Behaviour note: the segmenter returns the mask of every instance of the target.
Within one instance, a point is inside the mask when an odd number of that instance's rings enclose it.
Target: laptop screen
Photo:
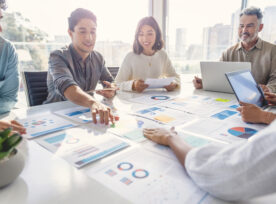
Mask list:
[[[264,95],[261,88],[258,86],[252,75],[250,71],[246,70],[248,71],[240,71],[236,72],[226,73],[226,76],[238,100],[247,103],[254,104],[260,107],[267,105],[267,101],[265,100]]]

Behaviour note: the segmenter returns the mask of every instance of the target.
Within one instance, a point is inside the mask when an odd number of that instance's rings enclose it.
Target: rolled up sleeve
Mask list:
[[[62,58],[62,57],[54,53],[50,55],[49,66],[49,74],[51,75],[53,82],[53,84],[57,93],[64,97],[64,93],[67,88],[73,85],[77,85],[68,66]]]

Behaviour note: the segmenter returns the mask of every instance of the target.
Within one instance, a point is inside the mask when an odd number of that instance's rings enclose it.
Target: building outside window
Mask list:
[[[272,43],[276,44],[276,22],[275,24],[276,18],[276,1],[274,0],[248,0],[248,7],[253,6],[261,8],[264,14],[263,20],[264,26],[263,30],[260,34],[260,36],[262,39]]]
[[[199,62],[205,60],[218,61],[223,51],[238,41],[237,33],[239,16],[241,5],[241,0],[234,0],[230,1],[224,0],[210,0],[206,1],[198,0],[168,0],[167,29],[167,33],[166,40],[167,50],[176,70],[180,73],[199,73]]]
[[[99,51],[105,58],[107,66],[120,66],[123,59],[129,50],[131,50],[137,23],[143,17],[148,15],[149,0],[141,0],[137,1],[121,0],[112,1],[108,0],[81,0],[77,1],[73,0],[50,0],[46,1],[28,0],[23,1],[19,0],[8,0],[8,8],[5,12],[5,16],[2,21],[3,27],[3,36],[13,42],[17,49],[20,62],[20,70],[47,70],[49,54],[54,50],[62,47],[70,43],[70,39],[67,33],[68,27],[67,19],[72,11],[78,8],[86,8],[92,11],[97,17],[98,28],[97,29],[97,41],[95,46],[95,50]]]

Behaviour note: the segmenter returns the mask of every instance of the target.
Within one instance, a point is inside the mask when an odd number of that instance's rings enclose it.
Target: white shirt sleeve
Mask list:
[[[255,135],[251,140],[230,145],[224,146],[217,144],[208,145],[191,151],[187,154],[185,165],[187,172],[197,185],[204,190],[219,198],[232,201],[249,199],[255,197],[276,192],[276,121],[269,126]]]

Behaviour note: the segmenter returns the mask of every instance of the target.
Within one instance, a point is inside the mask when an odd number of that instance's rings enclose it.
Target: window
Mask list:
[[[130,51],[134,37],[136,25],[141,18],[148,15],[148,8],[149,0],[141,0],[137,1],[121,0],[112,1],[108,0],[57,0],[40,1],[34,0],[8,0],[8,8],[5,13],[5,17],[2,21],[3,26],[3,36],[13,42],[17,49],[19,57],[21,70],[47,70],[49,53],[52,51],[70,43],[70,39],[67,33],[68,26],[67,19],[72,11],[80,7],[90,9],[97,17],[98,24],[96,50],[103,54],[107,66],[119,66],[127,52]]]
[[[195,73],[199,72],[199,61],[204,60],[219,60],[221,53],[231,45],[237,42],[238,38],[237,33],[239,16],[241,4],[241,0],[234,0],[230,1],[224,0],[210,0],[206,1],[198,0],[175,0],[171,1],[168,1],[168,17],[167,36],[166,40],[167,46],[167,50],[176,70],[180,73]]]
[[[253,6],[258,7],[262,9],[264,15],[263,20],[264,26],[263,30],[260,34],[260,36],[262,39],[272,43],[276,44],[276,23],[275,25],[276,17],[276,1],[274,0],[248,0],[248,4],[247,5],[248,7]]]

